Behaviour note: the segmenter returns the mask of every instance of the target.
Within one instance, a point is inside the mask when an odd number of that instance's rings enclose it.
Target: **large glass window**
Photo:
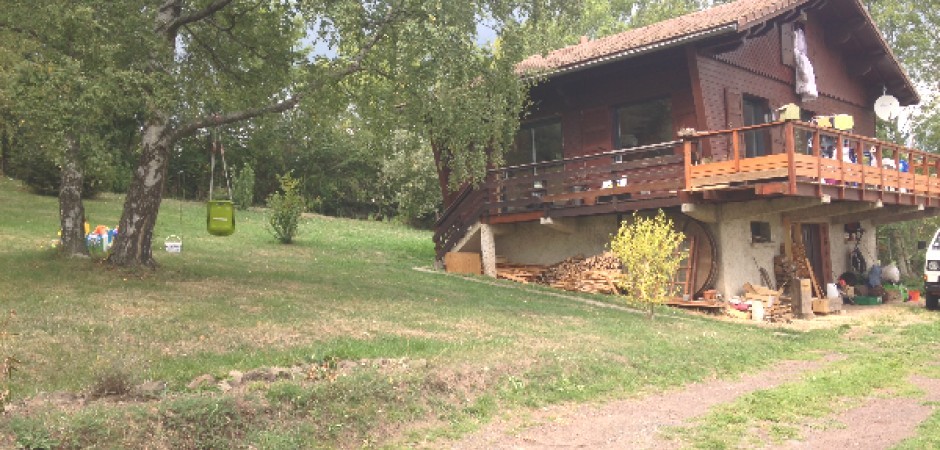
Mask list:
[[[771,110],[767,99],[745,95],[743,98],[743,118],[745,127],[771,122]],[[768,129],[746,131],[743,135],[745,143],[746,158],[768,155],[772,152],[770,148],[771,142],[770,135]]]
[[[562,127],[560,119],[523,124],[516,136],[514,149],[506,154],[506,165],[511,166],[563,159]]]
[[[622,149],[671,141],[675,138],[672,119],[671,104],[669,98],[662,98],[621,106],[616,111],[616,140],[615,145],[617,149]]]

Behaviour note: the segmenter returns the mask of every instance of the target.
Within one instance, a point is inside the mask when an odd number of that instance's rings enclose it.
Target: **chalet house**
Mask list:
[[[637,211],[664,210],[686,234],[695,269],[688,274],[686,294],[713,287],[726,295],[740,294],[744,282],[761,283],[760,268],[771,272],[775,255],[808,262],[819,284],[832,281],[850,269],[850,253],[857,248],[869,262],[876,260],[875,225],[936,215],[940,206],[939,156],[875,139],[875,100],[887,93],[906,106],[920,102],[914,87],[859,0],[741,0],[633,30],[530,57],[517,66],[522,75],[537,71],[545,78],[529,92],[532,103],[504,167],[491,169],[483,185],[445,193],[445,213],[435,228],[438,259],[450,251],[480,252],[485,273],[494,275],[497,255],[515,264],[552,264],[570,256],[601,254],[621,222]],[[809,118],[841,114],[851,116],[850,126],[832,127]],[[779,107],[796,104],[800,112],[780,113]],[[817,91],[807,93],[807,80]]]

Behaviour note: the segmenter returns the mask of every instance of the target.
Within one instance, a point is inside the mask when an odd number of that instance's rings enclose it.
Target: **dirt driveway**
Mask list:
[[[692,420],[708,413],[711,408],[728,403],[755,391],[773,388],[842,358],[838,355],[829,355],[817,361],[785,361],[759,373],[747,375],[735,380],[717,380],[691,384],[677,389],[628,400],[616,401],[601,405],[558,405],[538,410],[525,417],[497,419],[478,432],[450,445],[456,449],[530,449],[553,448],[616,449],[661,449],[682,448],[684,443],[664,437],[661,433],[665,428],[686,425]],[[940,398],[940,379],[913,377],[909,381],[925,393],[920,396],[908,396],[897,398],[874,397],[863,400],[860,405],[828,417],[824,420],[836,426],[818,427],[804,426],[800,439],[780,444],[765,444],[764,448],[810,449],[827,448],[861,448],[872,449],[889,448],[914,435],[916,427],[933,413]],[[866,330],[865,325],[875,322],[901,324],[927,319],[910,313],[909,306],[890,305],[882,307],[848,307],[845,314],[818,318],[810,321],[798,321],[787,328],[802,329],[824,328],[852,324],[853,330]]]

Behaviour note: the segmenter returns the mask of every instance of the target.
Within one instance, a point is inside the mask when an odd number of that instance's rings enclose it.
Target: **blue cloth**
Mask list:
[[[871,268],[869,272],[868,281],[868,285],[871,287],[880,286],[882,283],[882,269],[880,265],[875,264]]]

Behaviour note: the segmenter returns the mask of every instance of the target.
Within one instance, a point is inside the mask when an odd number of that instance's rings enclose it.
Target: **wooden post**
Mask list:
[[[734,173],[740,173],[740,166],[739,143],[739,134],[737,130],[733,130],[732,133],[732,148],[734,167]]]
[[[817,197],[822,198],[822,186],[824,182],[822,176],[822,162],[820,145],[820,132],[818,128],[813,131],[812,146],[812,154],[814,157],[817,170]]]
[[[794,127],[792,121],[787,121],[784,127],[785,137],[785,147],[787,152],[788,168],[788,191],[789,195],[795,195],[797,190],[796,184],[795,161],[795,148]]]
[[[885,189],[885,166],[881,162],[881,143],[875,146],[875,153],[872,154],[871,157],[877,159],[876,163],[878,168],[878,200],[884,201]]]
[[[894,157],[895,169],[894,170],[898,172],[896,191],[896,200],[900,200],[900,190],[902,181],[900,175],[900,147],[896,146],[893,150]]]
[[[837,134],[836,151],[836,156],[838,160],[840,174],[840,178],[839,199],[844,201],[845,197],[845,188],[846,184],[845,177],[843,135],[841,134]]]
[[[857,139],[855,151],[856,155],[856,164],[859,165],[860,173],[860,179],[859,200],[864,200],[865,198],[866,187],[865,182],[865,172],[864,153],[862,147],[862,141]]]
[[[684,151],[684,174],[685,188],[687,191],[692,189],[692,179],[691,177],[692,173],[692,143],[690,140],[686,140],[683,145]]]
[[[815,317],[815,316],[812,310],[812,302],[813,298],[812,293],[812,285],[810,279],[799,279],[798,288],[793,290],[793,304],[794,314],[801,319],[810,319]]]

